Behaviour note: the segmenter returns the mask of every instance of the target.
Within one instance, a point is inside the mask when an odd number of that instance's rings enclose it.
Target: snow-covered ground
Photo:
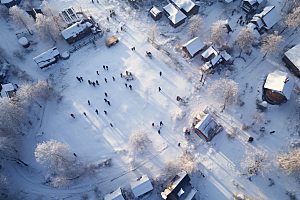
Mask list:
[[[20,199],[83,199],[86,195],[91,199],[97,199],[121,187],[128,187],[130,182],[146,173],[152,181],[162,173],[161,169],[168,160],[174,160],[187,150],[193,154],[197,161],[199,170],[205,174],[204,178],[197,172],[192,175],[192,183],[198,191],[196,199],[218,200],[231,198],[236,193],[267,199],[290,199],[288,193],[300,198],[299,185],[295,177],[285,174],[276,161],[276,157],[279,153],[287,151],[293,140],[300,138],[296,126],[298,122],[299,105],[296,101],[297,95],[292,93],[291,98],[286,104],[278,106],[269,105],[264,113],[266,119],[252,126],[254,121],[252,115],[258,112],[256,108],[256,99],[261,100],[262,85],[266,76],[275,69],[290,73],[281,60],[283,49],[299,43],[298,32],[292,35],[288,30],[282,35],[285,40],[280,47],[280,55],[263,58],[264,54],[254,47],[251,55],[242,55],[246,61],[237,57],[240,53],[236,46],[232,55],[234,60],[233,69],[227,76],[239,84],[240,98],[244,105],[231,105],[222,112],[218,100],[208,96],[206,90],[214,81],[225,76],[225,70],[207,77],[203,86],[200,86],[200,67],[203,63],[199,54],[190,61],[174,50],[178,42],[185,43],[190,39],[187,33],[188,24],[186,23],[176,29],[169,26],[165,15],[157,24],[162,35],[157,35],[156,42],[168,51],[180,63],[176,68],[168,56],[153,47],[147,40],[149,27],[155,24],[146,9],[128,11],[128,6],[121,1],[109,1],[101,0],[93,5],[91,1],[48,0],[51,5],[59,10],[73,6],[76,10],[80,5],[83,10],[90,13],[103,28],[110,28],[111,32],[106,32],[102,38],[96,41],[96,46],[89,45],[73,53],[68,60],[61,60],[47,70],[41,71],[31,58],[52,47],[51,43],[38,42],[35,46],[35,50],[27,54],[23,62],[10,56],[9,61],[28,73],[35,80],[51,80],[63,97],[61,102],[48,102],[41,113],[41,119],[33,130],[25,135],[21,155],[30,167],[21,167],[13,163],[7,168],[1,170],[9,174],[10,188],[20,192]],[[45,168],[35,162],[34,151],[38,143],[54,139],[70,146],[71,150],[77,154],[78,159],[98,162],[110,158],[113,165],[103,168],[94,178],[85,178],[67,188],[56,188],[42,184],[47,173]],[[202,39],[207,45],[209,41],[209,27],[219,19],[228,20],[234,31],[227,38],[232,45],[242,27],[236,23],[238,18],[246,13],[237,8],[239,1],[228,4],[219,2],[209,6],[201,6],[200,13],[205,22]],[[190,127],[193,117],[208,107],[218,123],[224,127],[223,131],[207,143],[192,132],[190,140],[187,142],[182,131],[183,127]],[[252,176],[252,181],[248,180],[247,169],[242,168],[241,164],[246,152],[253,152],[258,150],[268,152],[271,165],[264,174],[258,172],[258,176]],[[128,143],[131,132],[140,128],[145,129],[152,143],[147,152],[135,156],[135,171],[129,163],[133,156],[128,150]],[[11,27],[1,19],[1,45],[9,54],[16,49],[21,50]],[[153,192],[142,199],[161,200],[160,192],[164,189],[155,184]],[[105,47],[104,40],[115,33],[121,42],[110,48]],[[127,82],[119,76],[126,71],[133,72],[135,80]],[[237,126],[237,136],[228,140],[226,133]],[[106,20],[110,9],[115,9],[116,19]],[[281,2],[272,0],[267,5],[276,5],[278,13],[282,6]],[[119,29],[119,21],[126,23],[126,32],[115,31]],[[66,42],[59,41],[57,45],[61,51],[68,47]],[[188,103],[180,105],[175,96],[183,97]],[[88,84],[88,80],[97,81],[101,84],[94,87]],[[150,51],[153,55],[152,59],[145,57],[145,51]],[[245,123],[251,127],[247,130],[241,129]],[[247,143],[249,136],[254,137],[254,142]],[[12,82],[23,83],[23,79],[17,80],[12,78]],[[160,120],[163,124],[160,134],[158,134]],[[83,77],[84,82],[77,81],[76,76]],[[292,75],[295,82],[299,86],[299,79]],[[97,198],[95,188],[102,192]],[[258,131],[261,126],[266,128],[265,132]],[[125,87],[125,83],[132,86],[132,90]],[[104,98],[110,101],[111,106],[104,102]],[[103,70],[102,65],[108,66],[108,70]],[[231,16],[233,8],[238,10]],[[166,6],[166,1],[158,7]],[[75,120],[69,115],[75,114]],[[94,113],[97,108],[100,114]],[[270,186],[271,179],[275,184]],[[136,51],[130,50],[134,46]],[[109,97],[104,96],[105,91]]]

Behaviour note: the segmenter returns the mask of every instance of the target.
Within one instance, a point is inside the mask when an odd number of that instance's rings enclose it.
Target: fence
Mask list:
[[[169,52],[162,48],[151,39],[148,37],[147,41],[158,50],[159,50],[163,51],[166,55],[170,56],[170,53]]]

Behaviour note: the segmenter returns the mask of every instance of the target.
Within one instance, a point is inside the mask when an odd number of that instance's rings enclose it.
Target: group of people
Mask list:
[[[160,121],[160,127],[158,131],[158,134],[160,134],[160,130],[162,127],[163,123],[164,122]],[[154,127],[154,123],[152,123],[153,128]]]

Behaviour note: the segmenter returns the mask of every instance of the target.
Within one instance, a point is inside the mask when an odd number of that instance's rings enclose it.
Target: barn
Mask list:
[[[196,133],[199,137],[204,138],[207,142],[209,141],[217,134],[218,130],[218,126],[216,122],[214,120],[210,115],[211,114],[205,114],[201,116],[201,120],[195,125],[195,129]]]
[[[264,89],[263,96],[264,100],[271,104],[275,105],[278,104],[282,104],[286,102],[290,99],[291,94],[293,90],[294,85],[294,81],[290,76],[288,73],[277,70],[268,75],[263,87]]]
[[[158,7],[157,9],[154,5],[150,11],[150,14],[154,21],[156,21],[162,18],[162,11],[158,10]]]
[[[45,68],[52,64],[58,62],[56,61],[60,58],[60,54],[56,47],[54,47],[49,50],[43,53],[38,56],[33,58],[33,59],[41,69]]]
[[[282,59],[286,64],[286,65],[292,72],[294,74],[297,76],[299,76],[300,74],[300,54],[299,56],[300,48],[300,44],[298,44],[286,52],[284,53],[284,57]]]
[[[171,181],[166,187],[162,193],[161,191],[161,195],[163,199],[170,200],[193,200],[197,191],[191,184],[190,181],[191,180],[189,176],[186,172],[181,172],[177,174],[176,174],[174,178]]]
[[[199,37],[196,37],[194,38],[186,43],[186,44],[183,45],[183,50],[188,56],[188,57],[192,58],[201,52],[205,46],[203,42],[201,41]]]

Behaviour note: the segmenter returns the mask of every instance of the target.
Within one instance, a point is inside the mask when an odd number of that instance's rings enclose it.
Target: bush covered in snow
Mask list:
[[[133,131],[132,132],[129,139],[129,145],[130,149],[134,152],[138,152],[143,153],[144,151],[152,142],[149,138],[145,130],[142,129],[138,129]]]
[[[277,159],[278,159],[279,164],[287,173],[291,174],[295,174],[300,175],[300,148],[296,148],[298,149],[291,149],[289,152],[280,154]]]

